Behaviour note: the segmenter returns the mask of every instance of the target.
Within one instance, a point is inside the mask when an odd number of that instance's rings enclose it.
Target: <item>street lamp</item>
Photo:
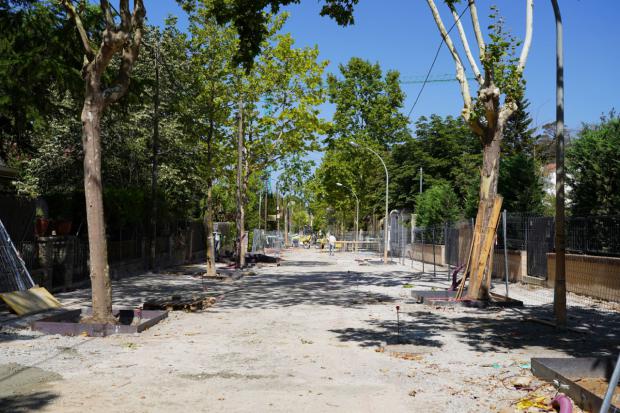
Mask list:
[[[370,148],[366,146],[361,145],[353,141],[350,141],[349,144],[353,146],[365,149],[369,151],[378,157],[382,164],[384,168],[386,175],[385,200],[385,207],[384,230],[384,256],[383,258],[384,264],[388,264],[388,228],[389,212],[388,208],[389,186],[389,176],[387,168],[385,163],[381,157],[377,152]]]
[[[359,231],[358,227],[359,213],[359,199],[355,192],[352,188],[346,186],[339,182],[336,183],[337,186],[345,188],[351,191],[351,192],[354,196],[356,200],[356,210],[355,231],[356,232],[355,239],[356,242],[355,246],[355,250],[357,253],[358,245],[358,241]]]

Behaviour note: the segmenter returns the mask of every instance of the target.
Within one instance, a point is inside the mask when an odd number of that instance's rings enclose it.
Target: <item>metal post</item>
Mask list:
[[[555,277],[554,300],[554,310],[557,327],[562,328],[566,326],[566,290],[565,267],[565,191],[564,184],[565,180],[564,159],[564,108],[563,31],[560,10],[557,0],[551,0],[553,6],[556,23],[556,200],[555,223]]]
[[[355,253],[359,252],[358,251],[359,241],[359,201],[358,196],[354,194],[356,198],[356,221],[355,226],[356,234],[355,239],[356,243],[355,248]]]
[[[444,259],[447,264],[447,276],[450,281],[450,272],[451,266],[449,261],[450,261],[448,245],[448,222],[444,223]]]
[[[258,215],[258,228],[260,231],[261,227],[261,221],[262,215],[261,217],[262,207],[262,191],[260,191],[259,196],[259,200],[258,204],[259,208]]]
[[[507,224],[506,220],[507,216],[507,212],[505,209],[503,212],[502,219],[503,223],[504,253],[505,263],[504,261],[505,277],[505,281],[506,297],[510,296],[509,295],[509,284],[508,264],[507,243]]]
[[[388,264],[388,238],[389,202],[389,175],[387,167],[384,161],[380,155],[375,151],[369,147],[360,145],[356,142],[350,141],[350,144],[355,147],[361,147],[369,151],[378,157],[384,168],[386,176],[385,199],[385,207],[384,230],[384,251],[383,258],[384,264]]]
[[[423,191],[423,169],[424,168],[420,167],[420,171],[419,186],[419,193],[421,194]]]
[[[602,413],[608,413],[611,403],[612,398],[617,386],[620,379],[620,357],[619,355],[616,365],[609,383],[603,403],[599,412]]]
[[[421,233],[421,247],[422,245],[421,252],[422,268],[422,272],[424,275],[425,271],[425,251],[424,234],[424,230],[422,230]]]
[[[433,240],[432,238],[433,245],[432,243],[433,262],[433,276],[436,277],[436,263],[435,246],[436,242],[435,237],[435,227],[433,227],[432,234]]]

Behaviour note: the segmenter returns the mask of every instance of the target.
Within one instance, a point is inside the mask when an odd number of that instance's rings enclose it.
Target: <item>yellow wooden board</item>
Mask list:
[[[54,297],[43,287],[34,287],[28,290],[11,292],[7,293],[1,293],[0,296],[7,305],[19,315],[23,315],[61,307],[61,303]]]

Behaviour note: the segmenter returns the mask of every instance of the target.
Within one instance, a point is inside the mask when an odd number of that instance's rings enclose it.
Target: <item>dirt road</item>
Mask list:
[[[437,309],[411,303],[409,297],[411,288],[438,288],[447,284],[445,271],[434,278],[408,266],[392,265],[384,266],[377,261],[360,266],[352,254],[330,257],[317,251],[296,249],[286,253],[282,266],[269,266],[256,270],[256,274],[230,283],[211,283],[209,289],[228,292],[215,306],[202,313],[173,312],[168,319],[139,335],[120,335],[103,338],[44,336],[25,330],[0,332],[0,411],[97,412],[386,412],[500,411],[528,393],[511,385],[512,376],[532,377],[528,367],[531,356],[565,356],[577,354],[581,338],[570,336],[568,341],[558,344],[547,327],[517,321],[503,310]],[[115,282],[114,297],[116,305],[138,304],[148,297],[183,291],[201,291],[201,280],[194,274],[168,274],[146,275]],[[87,302],[88,290],[58,295],[66,305],[77,306]],[[396,304],[401,308],[401,326],[396,326]],[[390,347],[398,341],[410,343],[402,347]]]

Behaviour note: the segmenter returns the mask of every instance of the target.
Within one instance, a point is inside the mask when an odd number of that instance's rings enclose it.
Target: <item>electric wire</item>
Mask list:
[[[427,83],[442,47],[445,42],[445,37],[442,36],[442,39],[438,47],[432,62],[428,70],[424,81],[409,112],[408,113],[407,118],[410,119],[411,114],[416,106],[423,91]],[[447,32],[448,36],[452,30],[467,10],[469,6],[465,6],[464,8]]]

